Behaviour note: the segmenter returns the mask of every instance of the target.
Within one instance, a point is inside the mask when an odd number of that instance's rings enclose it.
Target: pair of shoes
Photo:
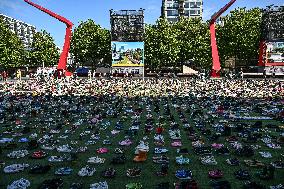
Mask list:
[[[188,179],[188,180],[192,179],[192,172],[190,170],[180,169],[182,170],[177,170],[175,174],[175,176],[179,179]]]
[[[215,160],[214,156],[206,156],[201,158],[201,163],[205,165],[217,165],[217,161]]]
[[[269,189],[284,189],[284,185],[282,184],[277,184],[279,185],[274,185],[269,187]]]
[[[25,168],[29,167],[29,164],[14,164],[4,167],[4,173],[15,173],[23,171]]]
[[[154,137],[154,140],[157,141],[165,141],[164,136],[160,134],[156,134]]]
[[[141,172],[142,170],[141,169],[136,167],[137,168],[128,169],[126,174],[128,177],[132,177],[132,178],[141,176]]]
[[[234,166],[238,166],[240,163],[238,159],[236,158],[229,158],[231,159],[226,159],[226,162],[230,165]]]
[[[138,155],[134,157],[133,161],[138,162],[143,162],[147,160],[147,151],[145,151],[139,150],[139,154]]]
[[[108,189],[108,185],[106,181],[102,182],[101,182],[90,184],[90,189]]]
[[[60,156],[50,156],[48,159],[49,162],[61,162],[65,160],[64,157]]]
[[[106,148],[99,148],[98,150],[97,148],[97,153],[101,154],[109,152],[108,151],[108,149]]]
[[[152,158],[154,163],[161,164],[165,164],[169,163],[169,158],[167,156],[163,155],[159,156],[153,156],[153,158]]]
[[[83,184],[81,183],[73,183],[71,184],[69,189],[83,189]]]
[[[222,178],[223,176],[223,172],[221,170],[217,169],[215,170],[211,170],[208,172],[208,176],[211,178],[216,179]]]
[[[137,146],[135,150],[135,154],[138,154],[139,152],[139,150],[148,152],[149,150],[149,144],[147,142],[141,141],[140,142],[138,146]]]
[[[55,175],[70,175],[72,172],[74,170],[69,167],[62,167],[64,168],[60,168],[55,171]]]
[[[133,143],[130,139],[126,139],[124,140],[119,142],[119,145],[124,146],[129,146]]]
[[[181,141],[175,141],[171,143],[171,146],[174,147],[181,147],[182,145]]]
[[[105,158],[100,158],[97,156],[95,157],[90,157],[87,162],[87,163],[102,164],[105,162]]]
[[[11,153],[7,154],[7,157],[14,159],[16,159],[24,157],[30,153],[26,150],[19,150],[17,151],[12,151]]]
[[[210,145],[213,146],[211,147],[215,149],[219,149],[225,146],[223,145],[225,144],[214,143]]]
[[[41,146],[41,149],[46,150],[53,150],[57,147],[53,144],[45,144]]]
[[[259,152],[260,155],[265,158],[272,158],[272,154],[269,152]]]
[[[33,152],[32,157],[32,158],[37,159],[41,159],[47,156],[47,154],[43,151],[40,150],[40,151]]]
[[[159,154],[168,152],[169,151],[165,148],[155,148],[154,151],[154,153]]]
[[[188,158],[182,156],[182,155],[177,157],[176,158],[176,163],[180,165],[187,164],[188,164],[192,161]]]
[[[109,178],[114,178],[116,174],[116,173],[115,169],[111,168],[109,168],[105,170],[102,172],[102,177]]]
[[[94,172],[95,174],[96,169],[94,168],[92,168],[87,165],[87,166],[84,167],[80,169],[80,172],[79,170],[78,175],[82,177],[89,176],[93,176]]]
[[[254,159],[252,160],[244,160],[244,163],[249,166],[252,167],[261,167],[265,165],[260,161]]]
[[[176,140],[180,140],[181,138],[180,130],[178,129],[174,129],[176,130],[169,130],[169,134],[171,139]]]
[[[124,150],[121,148],[115,148],[115,151],[113,151],[117,154],[124,154]]]
[[[128,183],[130,184],[126,184],[126,189],[142,189],[143,188],[141,183]]]
[[[21,179],[14,181],[9,185],[8,184],[7,189],[25,189],[29,187],[30,187],[31,184],[29,180],[22,178]]]
[[[74,149],[72,147],[67,144],[65,145],[59,146],[56,148],[58,152],[63,152],[68,153],[72,151]]]

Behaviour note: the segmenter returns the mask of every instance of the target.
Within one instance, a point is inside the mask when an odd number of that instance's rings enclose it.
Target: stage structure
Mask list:
[[[262,20],[261,29],[262,33],[260,45],[259,59],[258,66],[279,66],[283,67],[284,65],[284,8],[283,6],[277,7],[279,6],[275,6],[271,5],[273,6],[268,6],[267,8],[262,10]]]
[[[112,73],[121,75],[130,74],[144,75],[144,33],[145,29],[144,24],[144,9],[140,9],[138,10],[121,10],[117,11],[113,10],[110,10],[111,37],[112,57]]]
[[[210,32],[211,42],[212,58],[213,62],[212,66],[211,77],[220,77],[220,72],[219,72],[221,68],[220,61],[217,44],[216,37],[215,23],[217,19],[221,16],[221,14],[225,12],[228,8],[234,4],[236,0],[232,0],[222,8],[211,17],[210,24]]]
[[[46,13],[60,21],[66,24],[66,28],[65,39],[62,53],[61,53],[57,68],[59,70],[65,70],[65,75],[71,75],[71,73],[67,71],[67,61],[68,53],[70,48],[70,44],[72,32],[72,29],[73,23],[65,18],[43,7],[30,1],[31,0],[24,0],[24,1],[38,9]]]

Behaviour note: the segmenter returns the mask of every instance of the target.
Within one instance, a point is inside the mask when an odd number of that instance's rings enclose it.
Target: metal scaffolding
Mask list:
[[[111,33],[112,41],[144,41],[144,9],[134,10],[121,10],[117,11],[110,9],[110,13]]]

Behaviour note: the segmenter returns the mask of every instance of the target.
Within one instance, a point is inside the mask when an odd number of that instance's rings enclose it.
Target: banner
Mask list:
[[[144,42],[121,42],[113,41],[111,42],[112,52],[112,66],[115,67],[143,67],[144,65]]]
[[[280,63],[284,62],[284,42],[271,42],[267,43],[267,57],[270,63],[271,62]]]

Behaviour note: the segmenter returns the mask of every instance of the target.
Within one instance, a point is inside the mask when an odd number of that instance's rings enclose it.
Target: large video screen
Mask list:
[[[284,61],[284,42],[268,42],[267,45],[267,54],[268,62],[273,63],[283,63]]]
[[[117,42],[113,41],[112,43],[111,41],[112,53],[112,66],[115,67],[143,67],[144,65],[144,42]]]

